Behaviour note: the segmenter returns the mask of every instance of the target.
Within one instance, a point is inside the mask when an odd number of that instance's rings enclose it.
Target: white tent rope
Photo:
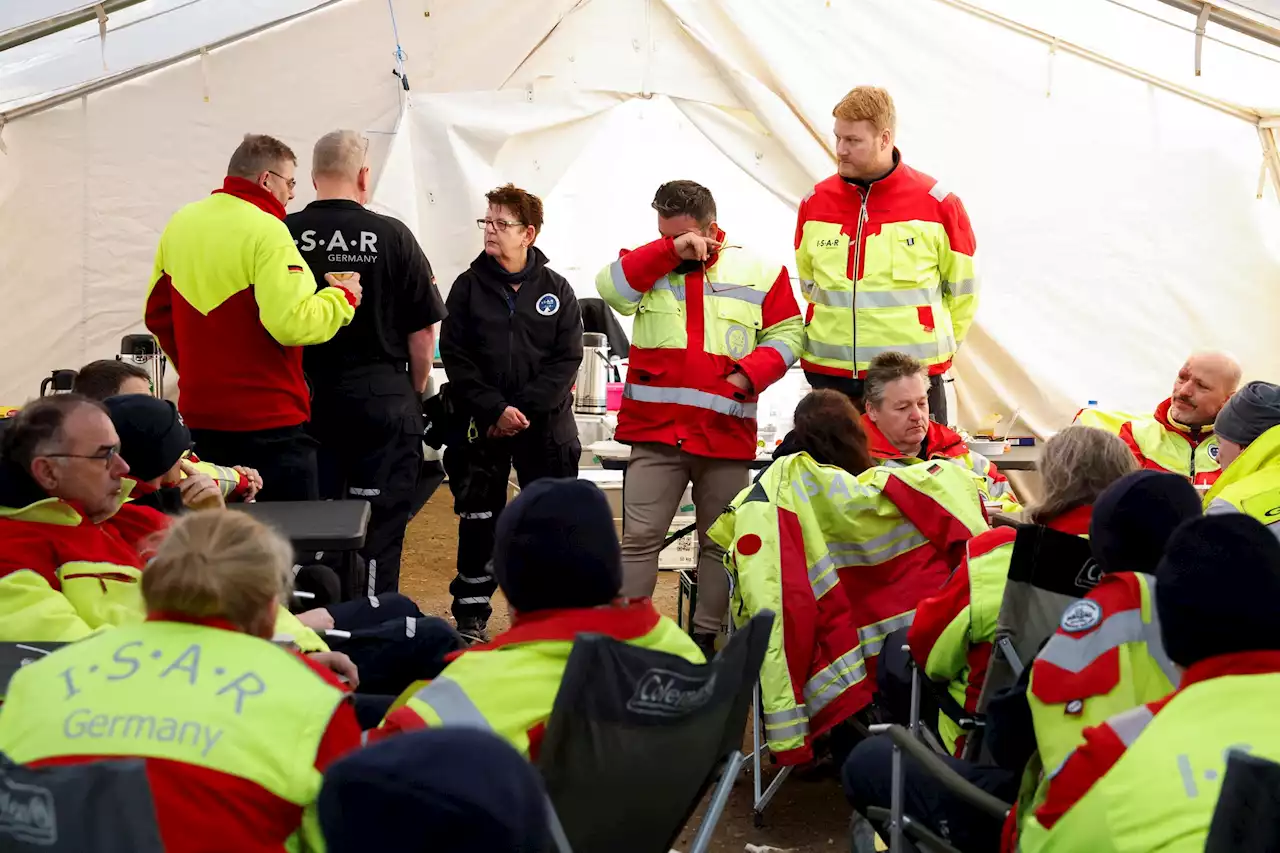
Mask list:
[[[388,0],[388,6],[392,27],[395,44],[395,53],[398,75],[401,81],[403,91],[407,92],[411,89],[404,63],[405,54],[402,48],[399,36],[393,0]]]
[[[1125,3],[1120,0],[1103,0],[1108,3],[1166,26],[1194,35],[1196,31],[1194,27],[1185,26],[1158,16]],[[1204,40],[1210,41],[1222,46],[1235,50],[1272,63],[1280,64],[1280,59],[1234,43],[1217,38],[1205,32],[1203,36]]]

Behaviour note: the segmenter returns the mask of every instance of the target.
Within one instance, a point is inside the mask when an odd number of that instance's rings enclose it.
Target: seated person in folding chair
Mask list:
[[[1204,850],[1230,752],[1239,751],[1274,762],[1280,760],[1280,732],[1275,723],[1275,707],[1280,698],[1280,621],[1276,617],[1276,601],[1280,599],[1280,543],[1257,520],[1242,514],[1197,518],[1182,525],[1170,539],[1158,569],[1154,604],[1167,654],[1182,672],[1180,685],[1172,695],[1129,709],[1084,732],[1083,741],[1050,780],[1046,800],[1022,825],[1018,849],[1027,853],[1086,850],[1126,853],[1155,850]]]
[[[333,765],[326,773],[318,801],[320,823],[328,853],[386,853],[390,851],[427,849],[434,853],[540,853],[549,849],[547,796],[539,773],[506,741],[490,733],[461,727],[447,727],[406,733],[356,751]]]
[[[649,599],[617,599],[622,583],[621,553],[612,513],[602,492],[590,482],[573,479],[540,479],[527,486],[503,512],[496,530],[493,571],[512,612],[511,628],[487,643],[475,645],[455,656],[439,677],[406,697],[404,704],[387,715],[381,734],[430,727],[457,725],[488,728],[508,741],[534,761],[577,633],[600,633],[639,647],[673,654],[695,663],[706,662],[696,643],[670,619],[659,614]]]
[[[397,593],[388,593],[374,599],[364,598],[310,610],[295,616],[282,606],[276,633],[289,636],[306,653],[339,652],[350,658],[358,669],[361,693],[393,697],[415,681],[440,672],[446,655],[462,647],[462,640],[446,621],[424,616],[411,600]],[[222,510],[221,495],[207,477],[194,471],[183,480],[182,468],[189,466],[182,455],[192,445],[190,436],[173,403],[144,394],[112,397],[105,401],[120,441],[120,454],[132,466],[124,479],[136,481],[130,494],[139,493],[143,497],[126,503],[122,510],[126,515],[157,511],[174,516],[189,508]],[[379,710],[362,700],[359,706],[362,721],[373,727],[390,703],[389,698]],[[330,634],[328,641],[321,638],[325,631],[336,630],[351,633],[350,638]]]
[[[360,731],[343,686],[325,667],[269,643],[279,602],[288,594],[292,550],[286,541],[245,514],[196,512],[173,527],[141,578],[141,599],[145,602],[146,620],[95,634],[20,669],[12,678],[0,714],[0,750],[19,763],[39,767],[131,758],[145,759],[161,843],[169,850],[323,850],[315,813],[324,769],[337,758],[360,745]]]
[[[1149,633],[1138,632],[1136,636],[1123,632],[1118,645],[1104,647],[1090,672],[1096,692],[1090,692],[1090,682],[1060,682],[1045,676],[1041,690],[1057,683],[1074,683],[1078,694],[1053,706],[1027,696],[1026,680],[1034,680],[1039,660],[1026,669],[1019,685],[997,697],[1002,711],[997,719],[994,701],[989,711],[987,738],[995,753],[996,738],[1007,745],[1000,750],[1001,767],[983,766],[945,756],[948,765],[969,781],[1003,800],[1034,803],[1041,766],[1051,769],[1080,738],[1082,716],[1098,709],[1123,709],[1168,692],[1173,686],[1160,682],[1159,667],[1151,662],[1162,653],[1148,651]],[[1133,588],[1132,571],[1153,572],[1170,535],[1181,522],[1200,514],[1194,490],[1187,481],[1175,475],[1135,470],[1116,459],[1112,464],[1132,471],[1106,487],[1094,502],[1089,528],[1091,550],[1104,579],[1085,600],[1104,603],[1119,613],[1135,609],[1125,593]],[[914,762],[904,759],[906,813],[962,848],[991,849],[1001,833],[1001,825],[951,796],[936,779],[919,771]],[[889,806],[892,748],[887,738],[875,738],[858,745],[844,769],[845,791],[856,811]],[[1077,637],[1095,629],[1096,625],[1070,623],[1075,635],[1059,629],[1057,643],[1073,648]],[[1076,603],[1063,615],[1064,624],[1073,610],[1093,610],[1093,605]],[[1112,459],[1114,435],[1101,444]],[[1096,435],[1104,434],[1091,428],[1074,427]],[[1070,466],[1080,466],[1083,460],[1068,460]],[[1130,623],[1124,616],[1115,626]],[[1052,637],[1041,654],[1055,643]],[[1112,571],[1122,576],[1109,581]]]
[[[73,392],[101,402],[113,396],[136,395],[149,395],[153,393],[150,373],[138,365],[114,359],[105,359],[91,362],[80,369],[73,383]],[[211,477],[218,486],[225,501],[252,501],[262,486],[262,478],[256,470],[242,466],[227,467],[204,462],[188,451],[185,459],[198,471]]]
[[[976,711],[989,659],[1017,532],[1016,528],[1004,526],[981,534],[968,542],[965,558],[951,575],[938,594],[921,602],[907,637],[912,654],[927,678],[948,684],[948,692],[966,711]],[[1122,440],[1100,430],[1070,426],[1047,441],[1039,465],[1045,495],[1029,513],[1031,523],[1087,538],[1094,501],[1115,481],[1138,468]],[[946,750],[960,758],[965,738],[955,721],[940,713],[937,727]]]
[[[856,476],[877,465],[869,453],[862,419],[852,401],[841,392],[831,389],[820,389],[809,392],[801,399],[794,412],[794,426],[773,453],[775,459],[805,451],[819,464],[836,466]]]

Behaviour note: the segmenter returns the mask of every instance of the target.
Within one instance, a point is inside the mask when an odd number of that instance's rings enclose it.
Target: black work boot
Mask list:
[[[487,629],[487,620],[481,617],[461,617],[456,619],[456,628],[459,634],[468,645],[486,644],[489,640]]]
[[[692,636],[693,641],[703,653],[705,658],[709,662],[716,656],[716,643],[717,635],[711,633],[695,632]]]

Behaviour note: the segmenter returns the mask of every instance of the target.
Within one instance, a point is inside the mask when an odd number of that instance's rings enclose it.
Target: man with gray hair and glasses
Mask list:
[[[285,221],[314,276],[317,292],[324,292],[329,275],[340,280],[358,273],[363,289],[363,306],[350,324],[327,342],[305,348],[304,367],[313,392],[311,433],[319,442],[320,493],[323,499],[368,499],[372,508],[363,555],[368,571],[368,595],[397,591],[402,544],[423,459],[422,446],[423,423],[421,397],[427,386],[439,324],[447,313],[436,287],[431,266],[410,229],[399,220],[365,209],[371,190],[367,139],[352,130],[337,130],[320,137],[314,148],[311,173],[317,199]]]

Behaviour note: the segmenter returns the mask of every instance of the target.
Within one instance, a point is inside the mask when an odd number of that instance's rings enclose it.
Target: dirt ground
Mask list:
[[[777,848],[787,851],[849,851],[848,822],[850,813],[833,773],[816,779],[798,778],[794,772],[783,784],[767,810],[763,828],[752,826],[752,781],[749,772],[741,775],[725,814],[720,823],[711,848],[714,853],[742,853],[747,844]],[[448,618],[450,601],[448,586],[455,572],[457,524],[447,486],[442,486],[409,525],[402,562],[401,591],[415,600],[425,613]],[[677,584],[675,572],[661,572],[655,603],[664,614],[676,617]],[[508,610],[499,593],[494,602],[494,613],[489,624],[491,635],[508,626]],[[679,850],[691,840],[693,833],[686,831],[675,846]],[[765,765],[765,787],[776,770]],[[702,809],[690,824],[696,827]]]

